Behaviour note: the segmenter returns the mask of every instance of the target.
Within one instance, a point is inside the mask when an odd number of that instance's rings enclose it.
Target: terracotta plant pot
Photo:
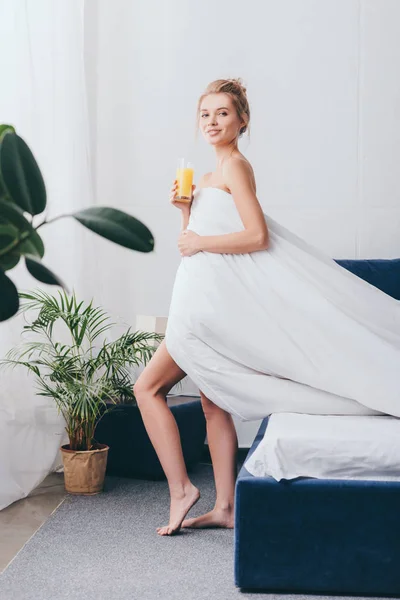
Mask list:
[[[64,473],[65,489],[69,494],[86,495],[91,495],[99,493],[103,490],[107,461],[109,446],[105,444],[96,443],[94,449],[87,451],[77,451],[69,449],[69,443],[60,447],[64,468]]]

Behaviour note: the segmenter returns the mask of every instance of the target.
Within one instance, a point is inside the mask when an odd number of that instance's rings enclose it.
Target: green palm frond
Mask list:
[[[134,365],[147,364],[157,347],[149,342],[161,342],[164,336],[160,334],[144,332],[139,331],[132,333],[130,329],[114,342],[105,342],[99,352],[95,361],[97,368],[104,366],[107,368],[108,374],[113,368],[117,368],[122,364]]]
[[[24,325],[24,333],[39,336],[41,340],[30,340],[10,350],[4,359],[0,361],[0,367],[15,367],[20,364],[35,375],[38,395],[52,397],[65,418],[72,449],[89,449],[94,430],[102,408],[108,403],[134,402],[132,368],[148,363],[164,336],[156,333],[128,330],[116,340],[99,342],[98,337],[114,325],[105,311],[93,305],[93,299],[88,303],[78,302],[74,292],[70,297],[63,289],[53,296],[42,290],[20,293],[21,303],[20,312],[24,313],[25,319],[29,316],[32,320]],[[70,334],[71,344],[63,343],[54,339],[54,327],[58,321],[63,322]]]
[[[16,359],[20,360],[26,356],[29,360],[33,356],[41,357],[43,353],[47,354],[51,353],[52,349],[51,344],[44,342],[28,342],[21,348],[20,346],[13,348],[8,352],[6,356],[11,360]]]
[[[28,370],[32,372],[39,378],[41,378],[41,373],[36,363],[18,360],[3,360],[1,361],[0,362],[0,366],[9,367],[13,368],[20,365],[25,366]]]
[[[24,331],[31,331],[35,332],[46,331],[50,338],[53,333],[53,328],[56,321],[60,319],[64,322],[70,332],[76,346],[81,346],[85,338],[92,342],[95,339],[102,333],[110,329],[115,323],[111,322],[105,311],[97,307],[93,307],[93,300],[85,308],[84,301],[78,303],[74,292],[70,298],[65,290],[57,290],[58,296],[53,296],[41,290],[29,293],[20,292],[20,298],[27,301],[21,305],[20,311],[25,313],[34,310],[39,310],[37,317],[31,324],[24,327]]]

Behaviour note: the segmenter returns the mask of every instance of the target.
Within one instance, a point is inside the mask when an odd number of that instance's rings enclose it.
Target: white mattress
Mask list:
[[[400,419],[392,416],[318,415],[291,413],[277,413],[271,415],[264,437],[244,465],[251,474],[261,477],[270,476],[277,480],[301,477],[309,477],[327,479],[350,479],[400,481]]]

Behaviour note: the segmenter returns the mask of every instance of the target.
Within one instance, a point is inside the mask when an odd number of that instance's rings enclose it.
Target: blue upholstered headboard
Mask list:
[[[336,263],[342,266],[394,298],[400,301],[400,258],[394,259],[334,259]]]

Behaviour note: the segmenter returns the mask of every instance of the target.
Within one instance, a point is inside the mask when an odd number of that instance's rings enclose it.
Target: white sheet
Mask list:
[[[213,402],[242,421],[258,420],[270,414],[282,412],[337,415],[389,414],[400,417],[400,302],[339,265],[331,258],[265,214],[269,232],[269,249],[247,253],[216,253],[204,251],[182,258],[176,275],[171,301],[165,339],[167,349],[174,360],[204,394]],[[199,235],[210,236],[242,231],[244,227],[232,195],[221,189],[205,187],[195,191],[188,228]]]
[[[330,415],[318,415],[291,413],[279,413],[270,416],[265,435],[254,452],[245,463],[245,468],[254,475],[260,477],[271,476],[278,481],[282,479],[292,479],[298,477],[309,477],[325,479],[350,479],[400,481],[400,419],[392,416]]]

